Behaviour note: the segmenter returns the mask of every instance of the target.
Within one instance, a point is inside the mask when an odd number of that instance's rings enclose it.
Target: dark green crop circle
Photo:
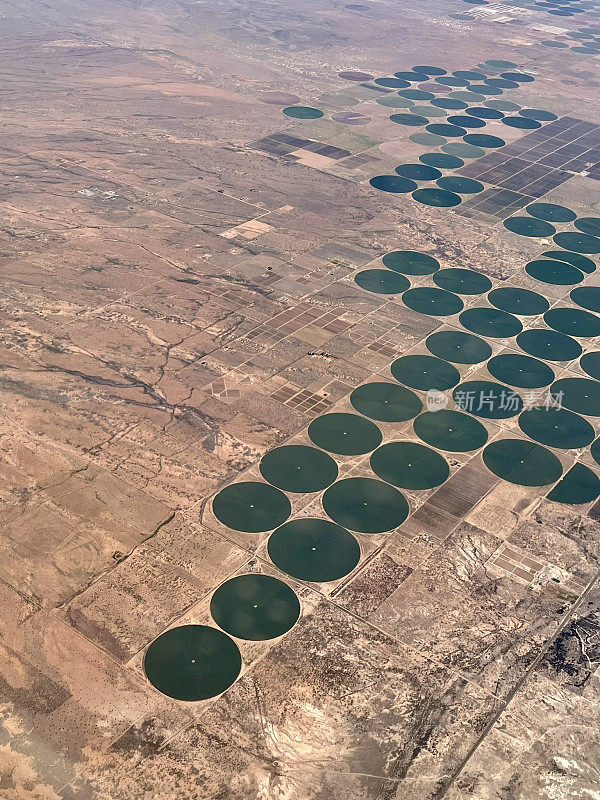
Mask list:
[[[425,355],[413,355],[398,358],[391,364],[391,371],[394,378],[400,382],[414,389],[425,391],[432,389],[444,391],[456,385],[460,379],[460,374],[456,368],[442,359]]]
[[[505,439],[493,442],[486,447],[483,452],[483,460],[490,471],[499,477],[512,483],[527,486],[540,486],[553,483],[561,477],[562,467],[560,460],[550,451],[538,444],[528,441],[517,439]]]
[[[144,671],[151,684],[162,693],[177,700],[192,702],[203,700],[219,695],[233,684],[241,671],[242,661],[239,649],[233,640],[224,633],[214,628],[202,625],[185,625],[170,629],[157,638],[149,647],[144,657]]]
[[[326,453],[316,448],[304,445],[285,445],[273,449],[264,455],[260,463],[260,471],[263,477],[270,483],[285,491],[306,493],[319,491],[324,489],[336,480],[338,473],[337,463]]]
[[[273,529],[284,523],[291,513],[290,502],[286,495],[278,489],[266,483],[248,481],[231,484],[219,492],[213,499],[213,512],[221,523],[235,530],[252,533],[262,532]]]
[[[563,378],[551,385],[551,392],[557,404],[572,411],[589,416],[600,416],[600,381],[587,378]]]
[[[571,300],[581,307],[594,312],[600,312],[600,287],[586,286],[584,287],[577,287],[570,292],[570,296]]]
[[[210,612],[216,623],[229,634],[241,639],[255,641],[262,641],[279,637],[291,629],[300,616],[300,603],[294,591],[283,581],[267,575],[254,573],[237,576],[225,582],[213,594],[210,604]]]
[[[369,269],[358,272],[355,277],[355,282],[362,288],[368,291],[379,294],[398,294],[407,290],[410,286],[410,282],[407,278],[400,274],[387,269]]]
[[[274,564],[285,573],[300,580],[315,582],[327,582],[337,580],[350,573],[358,564],[360,557],[360,547],[355,537],[340,525],[328,520],[317,518],[303,518],[289,521],[272,533],[268,541],[267,548],[269,556]]]
[[[595,337],[600,335],[600,318],[586,310],[564,307],[557,307],[551,309],[544,314],[544,320],[548,326],[560,332],[576,337]]]
[[[571,285],[579,282],[583,280],[583,273],[577,268],[571,264],[566,262],[555,260],[538,259],[528,263],[525,268],[526,272],[535,279],[551,285]]]
[[[459,318],[462,325],[469,330],[475,333],[493,338],[507,338],[515,336],[522,331],[523,326],[518,318],[504,311],[494,308],[477,307],[468,309],[461,314]]]
[[[356,455],[368,453],[378,447],[382,439],[381,430],[372,422],[359,415],[348,413],[330,413],[318,417],[309,425],[308,432],[309,437],[313,443],[327,451],[341,455]]]
[[[479,363],[489,358],[493,352],[489,344],[479,337],[460,331],[441,331],[431,334],[426,340],[426,345],[432,354],[440,358],[454,363],[471,364]]]
[[[594,439],[595,434],[593,426],[582,417],[568,410],[541,406],[524,411],[519,418],[519,426],[525,434],[539,443],[552,447],[563,449],[578,449],[589,445]]]
[[[501,354],[490,359],[487,365],[488,370],[496,379],[520,388],[540,388],[549,385],[555,378],[554,371],[540,360],[531,357],[517,354]]]
[[[450,316],[459,313],[464,307],[461,299],[456,295],[451,292],[441,288],[423,287],[417,287],[406,291],[402,296],[403,303],[408,307],[420,313],[436,316]]]
[[[393,271],[409,275],[424,275],[431,274],[437,271],[440,267],[439,261],[433,257],[427,254],[409,250],[402,251],[398,250],[386,254],[382,259],[384,265]]]
[[[350,401],[353,407],[360,413],[372,419],[387,422],[402,422],[413,418],[421,412],[422,406],[420,398],[412,391],[402,386],[387,382],[374,382],[364,384],[356,388],[350,395]]]
[[[380,533],[397,528],[408,517],[409,507],[404,495],[391,485],[379,480],[368,478],[349,478],[335,483],[323,495],[323,507],[328,516],[340,525],[351,530],[367,534]]]
[[[407,441],[391,442],[380,447],[371,455],[370,462],[373,472],[384,481],[400,488],[415,490],[423,490],[432,488],[444,482],[449,477],[449,467],[445,459],[436,451],[418,443]]]
[[[549,304],[545,297],[537,293],[530,290],[519,288],[503,288],[505,287],[491,291],[487,297],[490,303],[501,310],[514,314],[525,316],[532,316],[542,314],[549,308]]]
[[[588,375],[597,380],[600,380],[600,351],[594,351],[586,353],[582,356],[579,363],[581,367]]]
[[[489,278],[482,274],[473,270],[458,268],[449,268],[438,271],[433,277],[434,283],[443,289],[459,294],[472,295],[480,294],[484,293],[490,289],[492,284]]]
[[[581,345],[577,341],[566,335],[553,330],[541,329],[532,329],[523,332],[517,336],[516,340],[519,347],[526,352],[536,357],[551,361],[570,361],[580,356],[582,351]]]
[[[426,412],[417,417],[413,425],[416,434],[423,441],[435,447],[452,452],[466,452],[478,449],[487,441],[488,436],[486,428],[477,420],[467,414],[456,411],[443,409],[438,411]]]

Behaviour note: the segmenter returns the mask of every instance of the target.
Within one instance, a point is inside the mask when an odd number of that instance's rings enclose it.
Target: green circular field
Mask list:
[[[431,104],[438,107],[449,110],[462,110],[468,108],[468,103],[462,100],[454,98],[446,97],[448,98],[437,98],[431,101]]]
[[[372,419],[385,422],[402,422],[413,418],[421,412],[422,406],[420,398],[412,391],[402,386],[386,382],[374,382],[364,384],[356,388],[350,395],[350,401],[353,407],[360,413]]]
[[[588,421],[576,414],[568,410],[541,406],[523,412],[519,418],[519,426],[525,434],[539,443],[552,447],[563,449],[578,449],[589,445],[594,439],[595,434],[594,429]]]
[[[380,447],[371,455],[370,462],[373,472],[386,482],[401,488],[413,490],[423,490],[432,488],[444,482],[449,477],[449,467],[445,459],[436,451],[415,442],[404,441],[402,442],[391,442]]]
[[[436,272],[440,267],[439,261],[433,257],[424,253],[409,250],[388,252],[382,259],[384,265],[393,271],[409,275],[427,275]]]
[[[417,201],[428,206],[441,207],[452,207],[461,203],[461,199],[459,195],[449,191],[441,189],[429,188],[423,188],[412,191],[412,197]]]
[[[355,282],[363,289],[379,294],[397,294],[406,291],[410,286],[410,281],[402,275],[391,271],[387,269],[371,269],[358,272],[355,277]]]
[[[284,582],[268,575],[260,574],[244,574],[228,580],[215,591],[210,602],[210,612],[216,623],[229,634],[241,639],[255,641],[262,641],[279,637],[291,629],[300,616],[300,603],[294,591]]]
[[[552,369],[541,361],[531,357],[515,354],[505,354],[496,356],[489,360],[487,368],[491,375],[501,381],[520,388],[540,388],[548,385],[554,380],[555,375]]]
[[[368,453],[378,447],[382,439],[381,431],[374,423],[358,415],[347,413],[332,413],[320,416],[313,420],[308,428],[308,434],[313,443],[327,451],[342,455],[356,455]]]
[[[555,233],[555,227],[551,224],[543,220],[529,217],[514,216],[516,217],[510,217],[503,222],[504,226],[510,231],[519,235],[534,238],[548,237]]]
[[[151,684],[162,693],[172,698],[183,701],[199,701],[219,695],[233,684],[241,671],[242,661],[239,649],[231,638],[217,629],[202,625],[185,625],[170,629],[157,638],[149,647],[144,657],[144,671]]]
[[[434,180],[440,177],[442,173],[438,169],[422,164],[403,164],[396,167],[395,171],[403,177],[418,181]]]
[[[504,114],[502,111],[493,108],[481,107],[474,107],[470,108],[467,108],[465,113],[480,119],[497,120],[503,118]]]
[[[570,361],[580,356],[582,351],[580,344],[575,340],[564,334],[553,330],[539,329],[532,329],[523,332],[516,337],[517,344],[523,350],[533,356],[551,361]]]
[[[551,392],[557,403],[570,410],[589,416],[600,416],[600,381],[587,378],[563,378],[551,385]]]
[[[274,564],[285,573],[300,580],[316,582],[327,582],[337,580],[350,573],[358,564],[360,557],[360,548],[356,538],[344,528],[331,521],[317,518],[304,518],[290,521],[279,528],[270,536],[267,546],[269,556]]]
[[[561,223],[573,221],[577,216],[573,211],[563,206],[549,203],[533,203],[526,207],[527,213],[534,217],[551,222],[557,222]]]
[[[448,115],[447,120],[450,124],[469,129],[476,129],[485,127],[486,123],[484,119],[473,115],[463,114],[458,115]]]
[[[488,148],[490,149],[502,147],[506,144],[505,140],[499,137],[486,134],[466,134],[463,138],[464,142],[471,145],[482,148]]]
[[[379,480],[368,478],[349,478],[333,484],[323,495],[323,507],[328,516],[340,525],[351,530],[367,534],[381,533],[398,527],[408,516],[409,506],[404,496],[395,488]]]
[[[476,416],[488,419],[506,419],[519,414],[523,407],[522,399],[514,389],[504,385],[488,381],[475,380],[459,384],[453,391],[453,398],[458,408]]]
[[[553,483],[559,479],[562,473],[562,466],[560,461],[552,452],[541,446],[529,441],[514,439],[506,439],[493,442],[486,447],[483,452],[483,460],[490,471],[499,477],[514,484],[529,486],[540,486]]]
[[[458,296],[444,289],[429,287],[418,287],[407,291],[402,296],[403,303],[408,307],[418,312],[434,316],[450,316],[459,313],[463,308],[463,302]]]
[[[442,359],[452,362],[464,364],[473,364],[483,362],[492,355],[492,348],[482,339],[469,333],[458,331],[441,331],[431,334],[426,340],[426,345],[432,354]]]
[[[433,389],[442,391],[453,387],[460,381],[460,374],[455,367],[443,360],[432,356],[420,355],[398,357],[391,365],[391,371],[394,378],[400,382],[414,389],[425,391]]]
[[[418,127],[426,125],[429,120],[422,116],[410,113],[400,113],[390,115],[390,120],[395,123],[400,125],[412,127]]]
[[[457,411],[443,409],[432,412],[426,412],[417,417],[413,425],[416,434],[423,441],[435,447],[452,452],[467,452],[480,448],[487,440],[488,436],[486,428],[477,420],[467,414]]]
[[[557,115],[551,112],[539,109],[526,108],[519,111],[519,113],[521,116],[537,120],[538,121],[552,121],[557,119]]]
[[[600,335],[600,318],[597,316],[587,311],[565,307],[560,307],[551,309],[544,314],[544,319],[547,325],[556,330],[574,337],[595,337]]]
[[[583,254],[596,254],[600,253],[600,238],[586,233],[576,232],[562,232],[554,235],[553,240],[558,246],[568,250]]]
[[[318,119],[324,116],[323,112],[320,110],[315,108],[304,106],[290,106],[283,109],[283,113],[287,116],[295,119],[304,120],[313,120]]]
[[[338,475],[338,468],[336,463],[329,455],[318,449],[303,445],[287,445],[273,449],[264,455],[260,463],[260,471],[265,480],[281,489],[291,492],[316,492],[324,489],[336,480]]]
[[[449,176],[438,179],[437,184],[441,188],[453,192],[464,194],[473,194],[478,193],[484,190],[484,186],[478,181],[469,178],[458,176]]]
[[[600,218],[590,217],[581,217],[573,225],[580,231],[595,236],[600,236]]]
[[[492,283],[486,276],[473,270],[458,268],[449,268],[438,271],[433,277],[434,283],[443,289],[460,294],[471,295],[482,294],[491,289]]]
[[[372,178],[369,182],[372,187],[384,192],[395,193],[406,193],[411,192],[417,188],[417,184],[412,180],[396,175],[379,175]]]
[[[541,123],[533,119],[516,116],[506,116],[502,119],[502,123],[512,128],[529,130],[536,129],[541,127]]]
[[[464,161],[460,158],[442,153],[437,153],[433,152],[420,155],[419,160],[423,163],[432,167],[444,169],[455,169],[464,165]]]
[[[583,280],[583,274],[579,269],[568,263],[554,260],[539,259],[528,263],[525,268],[526,272],[532,277],[545,283],[553,285],[572,285]]]
[[[586,286],[584,287],[577,287],[570,292],[570,297],[573,302],[582,307],[594,312],[600,312],[600,287]]]
[[[514,336],[521,332],[523,327],[522,324],[518,318],[504,311],[494,308],[486,308],[480,307],[468,309],[461,314],[459,319],[463,326],[474,333],[493,338],[509,338]]]
[[[252,533],[267,531],[277,527],[287,520],[291,512],[290,501],[284,493],[269,484],[252,481],[231,484],[219,492],[213,499],[213,512],[221,523],[235,530]]]
[[[581,254],[562,250],[556,251],[547,251],[542,254],[543,257],[552,259],[554,260],[566,262],[576,267],[582,271],[587,273],[591,273],[595,271],[596,266],[593,260]]]
[[[584,504],[596,499],[600,493],[600,478],[588,467],[580,463],[576,463],[564,476],[562,480],[555,486],[547,496],[549,500],[561,503],[570,504]]]
[[[593,351],[587,353],[582,356],[579,363],[582,369],[589,375],[597,380],[600,380],[600,351]]]
[[[426,129],[431,133],[447,138],[454,137],[461,138],[467,131],[463,128],[452,124],[444,123],[433,123],[427,125]]]
[[[519,315],[528,316],[538,315],[544,313],[549,307],[548,301],[541,295],[535,292],[529,290],[518,288],[498,288],[489,293],[488,298],[489,302],[497,308],[506,312]]]

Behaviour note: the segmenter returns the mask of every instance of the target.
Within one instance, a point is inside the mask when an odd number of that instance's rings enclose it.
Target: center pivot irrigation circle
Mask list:
[[[214,593],[210,603],[210,612],[216,623],[229,634],[245,640],[260,641],[271,639],[282,635],[292,628],[300,614],[300,603],[294,591],[283,581],[264,574],[247,574],[235,577],[221,585]]]
[[[499,380],[520,388],[541,388],[550,384],[554,379],[555,375],[552,369],[543,362],[531,357],[517,354],[501,354],[489,360],[487,366],[488,371]]]
[[[396,272],[408,275],[427,275],[436,272],[440,267],[439,261],[433,257],[427,254],[408,250],[404,251],[398,250],[386,254],[382,259],[384,265],[390,269]]]
[[[319,449],[303,445],[287,445],[275,448],[264,455],[260,463],[260,470],[265,480],[283,490],[293,492],[316,492],[324,489],[336,480],[338,473],[337,463],[326,453]]]
[[[536,357],[552,361],[571,361],[581,355],[582,351],[581,345],[577,341],[566,335],[557,331],[545,329],[532,329],[521,332],[516,339],[517,345],[524,351]]]
[[[466,452],[478,449],[487,441],[488,436],[486,428],[477,420],[467,414],[457,411],[443,409],[435,412],[426,412],[417,417],[413,425],[416,435],[428,444],[452,452]]]
[[[387,422],[402,422],[413,418],[422,411],[422,402],[415,393],[405,387],[387,382],[374,382],[361,385],[350,394],[350,401],[353,407],[360,413],[372,419]]]
[[[426,340],[426,346],[433,355],[454,363],[471,364],[479,363],[488,359],[492,354],[492,349],[489,344],[482,339],[466,332],[449,330],[432,333]]]
[[[504,311],[495,308],[475,307],[462,312],[459,318],[462,325],[466,328],[474,333],[494,338],[509,338],[518,334],[522,331],[523,326],[518,318]]]
[[[483,452],[483,460],[490,471],[501,478],[515,484],[529,486],[540,486],[553,483],[559,479],[562,473],[562,466],[560,460],[550,451],[538,444],[528,441],[517,439],[506,439],[493,442],[486,447]]]
[[[291,513],[291,504],[286,495],[278,489],[266,483],[250,481],[231,484],[219,492],[213,499],[213,512],[218,520],[223,524],[235,530],[252,533],[267,531],[277,527],[287,520]]]
[[[356,538],[340,525],[328,520],[316,518],[304,518],[290,521],[279,528],[270,536],[267,547],[269,556],[275,565],[285,573],[297,579],[315,582],[327,582],[337,580],[350,573],[358,564],[360,557],[360,548]]]
[[[396,486],[405,489],[422,490],[432,488],[444,482],[449,477],[449,467],[445,459],[436,451],[415,442],[404,441],[386,443],[371,454],[370,462],[373,472],[383,480]]]
[[[409,507],[404,495],[392,486],[382,481],[370,478],[348,478],[333,484],[323,495],[323,507],[328,516],[340,525],[354,531],[368,534],[381,533],[398,527],[408,516]]]
[[[382,434],[378,427],[372,422],[359,415],[348,413],[332,413],[318,417],[309,425],[308,432],[309,437],[317,446],[334,453],[341,455],[356,455],[368,453],[378,447],[382,440]]]
[[[399,382],[418,390],[427,391],[433,389],[443,391],[456,385],[460,379],[460,374],[456,368],[447,362],[437,357],[425,355],[403,356],[394,361],[391,367],[392,376]]]
[[[144,657],[144,671],[151,684],[162,693],[174,699],[185,701],[199,701],[219,695],[233,684],[241,671],[242,661],[239,649],[233,640],[224,633],[214,628],[202,625],[185,625],[170,629],[157,638],[149,647]]]
[[[568,410],[542,406],[530,409],[522,413],[519,418],[519,426],[526,435],[538,442],[547,446],[565,449],[577,449],[587,446],[594,440],[595,434],[593,426],[586,420],[577,414]]]

